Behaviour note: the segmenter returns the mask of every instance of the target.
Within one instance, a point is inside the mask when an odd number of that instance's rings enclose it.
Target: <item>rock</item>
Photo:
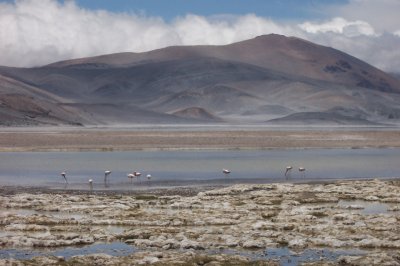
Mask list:
[[[369,201],[379,201],[379,198],[376,196],[371,195],[369,196],[364,197],[364,200]]]
[[[359,246],[363,248],[375,248],[380,246],[380,241],[378,239],[370,237],[369,239],[363,239],[357,243],[358,245]]]
[[[282,227],[283,230],[291,231],[292,230],[295,228],[295,224],[291,223],[293,224],[283,224]]]
[[[12,231],[49,231],[49,227],[47,226],[40,225],[34,224],[11,224],[6,226],[5,225],[5,230]]]
[[[356,210],[363,209],[365,208],[363,206],[354,204],[355,205],[348,205],[341,207],[344,209],[352,209]]]
[[[308,245],[306,240],[304,239],[291,239],[293,240],[289,240],[288,245],[289,248],[295,248],[293,249],[301,248],[302,248],[302,249],[307,247]]]
[[[265,211],[267,212],[262,212],[261,215],[262,218],[266,219],[277,216],[280,213],[277,211]]]
[[[146,257],[141,260],[137,261],[137,264],[140,265],[144,264],[148,265],[146,264],[151,264],[155,263],[159,261],[159,258],[155,257],[147,256],[149,257]]]
[[[239,240],[236,238],[232,236],[226,236],[223,238],[225,241],[225,245],[229,247],[237,247],[239,244]]]
[[[186,249],[194,249],[198,250],[203,249],[205,248],[199,243],[198,242],[186,239],[185,239],[180,242],[180,244],[181,248]]]
[[[348,218],[348,215],[343,213],[339,213],[341,214],[337,214],[333,216],[333,219],[337,221],[342,221]]]
[[[259,240],[251,239],[252,240],[248,240],[244,242],[243,242],[241,246],[244,248],[265,248],[265,245],[263,241]]]
[[[366,265],[376,265],[389,266],[393,266],[400,265],[399,261],[391,256],[387,254],[383,253],[378,253],[375,252],[371,253],[367,253],[366,255],[362,256],[343,256],[339,257],[338,262],[341,265],[354,265],[356,266],[361,265],[359,266]]]

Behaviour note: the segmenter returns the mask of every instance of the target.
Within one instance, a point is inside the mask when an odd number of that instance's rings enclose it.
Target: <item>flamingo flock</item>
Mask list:
[[[132,173],[127,174],[127,177],[131,179],[132,182],[135,177],[140,181],[140,179],[141,173],[137,171],[133,171]],[[113,172],[109,170],[106,170],[104,173],[104,183],[106,187],[108,183],[108,176]],[[64,179],[66,186],[68,183],[67,175],[66,171],[64,171],[59,174],[64,178]],[[93,180],[91,177],[88,181],[91,191],[93,188]],[[148,181],[150,182],[152,175],[148,174],[146,176]]]
[[[137,178],[140,183],[140,179],[141,173],[137,171],[133,171],[132,173],[128,173],[127,176],[131,181],[132,184],[134,178]],[[284,177],[289,178],[291,174],[293,167],[289,165],[285,168]],[[107,169],[104,173],[104,183],[106,187],[108,183],[108,177],[111,175],[112,171],[108,170]],[[301,165],[298,169],[298,170],[301,174],[302,177],[305,178],[305,174],[306,168],[302,166]],[[67,175],[66,170],[60,173],[60,174],[64,179],[66,186],[68,183]],[[222,172],[225,176],[230,176],[228,175],[232,172],[228,169],[224,168],[223,167]],[[93,180],[91,177],[88,181],[90,188],[91,192],[93,189]],[[148,181],[149,185],[152,178],[152,174],[147,174],[146,177]]]
[[[292,166],[288,166],[287,165],[286,170],[284,174],[285,177],[288,178],[290,177],[291,171],[293,168]],[[302,177],[305,178],[305,174],[306,168],[302,166],[301,165],[298,169],[298,170],[301,174]]]

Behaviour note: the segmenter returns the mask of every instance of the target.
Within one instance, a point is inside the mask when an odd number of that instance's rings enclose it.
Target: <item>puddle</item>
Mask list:
[[[239,255],[247,257],[253,260],[274,260],[279,262],[283,266],[291,266],[298,265],[305,262],[332,261],[337,261],[339,257],[344,255],[353,256],[365,254],[367,252],[356,249],[344,250],[322,249],[309,249],[299,252],[295,252],[286,247],[284,248],[270,248],[263,251],[248,251],[229,249],[205,251],[209,254],[218,254]],[[114,242],[112,243],[98,243],[77,248],[67,247],[69,248],[46,249],[4,249],[0,250],[0,259],[14,258],[17,259],[30,259],[36,256],[62,256],[69,260],[72,256],[102,253],[114,256],[127,256],[138,250],[134,247],[122,242]]]
[[[31,231],[9,230],[4,230],[4,228],[0,228],[0,238],[4,238],[18,236],[24,236],[34,238],[39,238],[47,235],[50,233],[47,231]],[[93,230],[101,229],[113,235],[118,235],[122,234],[125,230],[133,228],[129,226],[108,225],[104,226],[94,226],[90,228]]]
[[[353,200],[352,200],[340,200],[337,204],[333,203],[319,203],[303,204],[302,206],[306,207],[313,210],[313,211],[318,210],[325,210],[336,209],[338,208],[344,211],[348,211],[357,212],[363,214],[381,214],[400,213],[400,207],[398,204],[388,203],[382,203],[378,201]]]
[[[285,266],[299,265],[299,264],[307,262],[330,261],[337,261],[340,256],[347,255],[353,256],[367,253],[364,251],[353,249],[355,250],[341,250],[319,249],[308,249],[301,252],[294,252],[287,248],[272,248],[265,251],[265,258],[279,261],[280,265]]]
[[[354,249],[347,250],[331,249],[309,249],[299,252],[295,252],[286,247],[284,248],[269,248],[264,251],[260,251],[248,252],[233,250],[222,250],[210,252],[212,254],[217,254],[222,253],[232,255],[239,255],[247,257],[253,260],[272,260],[277,261],[283,266],[293,266],[298,265],[302,263],[308,262],[329,261],[337,261],[339,257],[344,255],[353,256],[365,254],[367,252],[362,250]]]
[[[0,238],[5,237],[10,235],[9,232],[4,231],[0,231]]]
[[[11,215],[28,216],[33,215],[39,213],[36,211],[31,209],[27,209],[5,208],[0,208],[0,214],[1,212],[2,216]]]
[[[131,228],[129,227],[112,226],[107,226],[105,229],[109,232],[113,234],[122,234],[127,228]]]
[[[107,225],[105,226],[93,226],[92,229],[94,230],[98,229],[102,229],[112,234],[117,235],[121,234],[127,229],[133,228],[130,226],[125,226],[111,225]]]
[[[69,219],[80,220],[86,218],[87,216],[83,214],[78,213],[60,212],[38,212],[41,214],[48,215],[46,216],[51,216],[55,218],[62,219]]]
[[[384,214],[388,213],[388,208],[389,210],[391,206],[389,204],[373,201],[375,202],[360,200],[341,200],[337,203],[339,207],[351,210],[358,211],[363,214]]]
[[[47,250],[16,249],[0,249],[0,258],[3,259],[11,258],[20,259],[30,259],[36,256],[62,256],[67,259],[73,256],[82,255],[87,255],[91,254],[102,253],[114,256],[126,256],[136,251],[134,247],[126,244],[122,242],[115,242],[111,243],[99,243],[81,247],[77,248],[66,248]]]
[[[74,212],[67,212],[37,211],[32,209],[14,208],[0,208],[0,212],[2,216],[9,215],[16,215],[25,217],[35,215],[45,215],[51,217],[53,217],[59,219],[73,219],[78,220],[88,217],[85,215],[80,213]]]

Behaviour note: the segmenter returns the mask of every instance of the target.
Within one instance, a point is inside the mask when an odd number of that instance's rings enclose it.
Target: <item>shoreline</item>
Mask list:
[[[261,183],[249,182],[240,182],[240,180],[235,183],[218,183],[210,185],[196,183],[191,185],[173,186],[143,187],[129,190],[123,189],[93,189],[93,190],[82,188],[67,188],[44,186],[36,186],[30,185],[26,186],[20,185],[3,185],[0,189],[0,196],[11,195],[23,193],[44,194],[53,194],[78,195],[101,195],[105,196],[124,195],[140,196],[143,195],[168,196],[181,196],[185,197],[194,196],[201,192],[204,192],[218,189],[227,188],[239,185],[253,185],[257,186],[270,185],[291,185],[295,186],[306,185],[331,185],[340,182],[370,182],[376,180],[384,182],[400,182],[400,177],[374,178],[370,177],[368,178],[340,178],[308,180],[298,180],[274,181]]]
[[[101,195],[105,196],[124,195],[140,196],[145,195],[168,196],[172,196],[176,195],[185,197],[197,195],[200,192],[208,191],[225,187],[229,187],[231,185],[219,185],[189,186],[159,187],[144,189],[140,189],[128,190],[118,189],[102,190],[100,189],[91,191],[90,189],[83,189],[79,188],[75,189],[68,189],[47,187],[29,186],[11,185],[6,186],[2,186],[0,189],[0,196],[13,195],[22,193],[43,194],[54,194],[77,195]]]
[[[44,152],[108,152],[127,152],[131,151],[144,152],[171,151],[236,151],[262,151],[285,150],[330,150],[339,149],[343,150],[374,149],[399,149],[400,146],[364,146],[346,147],[336,146],[334,147],[264,147],[260,148],[256,147],[246,147],[224,148],[214,148],[210,147],[204,148],[200,147],[180,148],[129,148],[125,149],[121,148],[117,149],[111,148],[58,148],[60,149],[47,148],[0,148],[0,152],[8,153],[29,152],[37,153]]]
[[[48,132],[22,131],[0,131],[0,152],[33,152],[102,151],[106,152],[117,151],[164,151],[201,150],[263,150],[286,149],[363,149],[370,148],[385,149],[400,148],[400,130],[395,129],[377,130],[316,130],[312,129],[304,131],[294,130],[215,130],[200,131],[164,130],[159,131],[155,130],[126,130],[110,129],[103,131],[97,129],[81,130],[63,130]]]

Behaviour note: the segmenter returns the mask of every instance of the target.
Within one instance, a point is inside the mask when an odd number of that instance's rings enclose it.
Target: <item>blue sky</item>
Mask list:
[[[185,15],[189,13],[206,16],[222,14],[227,14],[240,15],[248,13],[252,13],[259,16],[268,17],[276,19],[284,19],[295,20],[309,18],[321,18],[327,15],[322,11],[328,5],[332,5],[343,4],[347,2],[346,0],[196,0],[104,0],[76,0],[77,5],[90,9],[102,9],[114,12],[126,12],[143,13],[149,16],[158,16],[168,20],[174,19],[176,17]]]
[[[350,54],[384,70],[400,72],[400,21],[399,16],[400,0],[172,0],[0,0],[0,65],[15,66],[37,66],[67,59],[122,52],[142,52],[174,45],[223,45],[273,33],[288,36],[293,36],[338,49]]]

